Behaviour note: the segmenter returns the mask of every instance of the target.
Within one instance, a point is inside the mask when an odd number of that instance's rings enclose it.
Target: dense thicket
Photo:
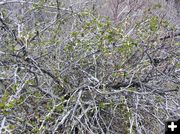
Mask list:
[[[121,12],[117,10],[113,10],[113,16],[106,17],[101,14],[99,5],[93,1],[78,1],[73,4],[66,2],[42,0],[38,1],[19,1],[0,2],[0,9],[1,13],[0,22],[0,133],[42,133],[56,134],[63,133],[87,134],[108,133],[123,134],[136,133],[140,134],[147,133],[162,133],[164,129],[164,121],[170,118],[175,119],[180,118],[180,99],[179,95],[180,81],[180,62],[179,64],[180,55],[179,46],[180,48],[179,35],[176,26],[169,22],[161,13],[163,9],[162,4],[157,4],[141,9],[140,14],[135,15],[129,10]],[[122,1],[118,3],[109,3],[114,6],[116,5],[120,6]]]

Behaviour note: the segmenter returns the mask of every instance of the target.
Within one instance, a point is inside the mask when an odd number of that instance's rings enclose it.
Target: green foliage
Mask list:
[[[159,21],[158,17],[154,16],[150,19],[150,30],[154,32],[156,32],[158,30],[159,26]]]
[[[55,109],[56,112],[61,113],[62,113],[64,109],[64,105],[62,104],[60,105],[58,105]]]
[[[44,4],[48,1],[46,0],[39,0],[39,2],[37,3],[33,3],[33,8],[38,10],[43,9]]]
[[[16,99],[15,101],[14,99],[9,102],[10,95],[9,92],[6,91],[3,95],[0,101],[0,109],[1,109],[3,114],[6,115],[10,114],[10,109],[14,108],[16,103]]]
[[[10,93],[7,91],[5,91],[1,99],[2,102],[7,102],[10,96]]]
[[[160,9],[162,6],[160,3],[158,3],[152,6],[153,11],[154,10]]]
[[[105,103],[104,102],[100,102],[99,104],[99,108],[102,109],[106,108],[105,107]]]

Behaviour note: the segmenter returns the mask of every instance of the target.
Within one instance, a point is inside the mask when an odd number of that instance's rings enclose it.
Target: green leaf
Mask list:
[[[64,108],[64,106],[62,105],[57,106],[55,109],[57,112],[63,112]]]
[[[7,110],[9,108],[14,108],[14,104],[13,103],[9,103],[5,106]]]
[[[5,103],[4,102],[0,102],[0,109],[4,109]]]
[[[105,103],[104,102],[100,102],[99,105],[100,108],[103,109],[105,108]]]
[[[178,68],[180,68],[180,63],[177,63],[176,66]]]
[[[70,34],[74,37],[77,37],[78,33],[79,32],[75,31]]]
[[[39,92],[35,92],[34,95],[39,98],[40,97],[42,97],[41,93]]]
[[[18,87],[18,84],[15,84],[11,86],[13,87],[11,87],[15,93]]]
[[[5,115],[6,116],[10,114],[10,112],[6,110],[4,110],[2,111],[3,115]]]
[[[159,17],[153,16],[150,21],[150,30],[155,32],[156,31],[158,30],[159,21],[158,18]]]
[[[153,6],[153,9],[160,9],[162,7],[160,3],[156,4]]]
[[[13,130],[17,127],[14,125],[9,125],[8,128],[12,130]]]
[[[9,92],[6,91],[3,95],[2,100],[2,102],[7,102],[9,98]]]
[[[5,9],[3,9],[1,13],[2,13],[3,18],[7,17],[8,13],[9,12]]]
[[[175,43],[175,45],[180,47],[180,42],[176,42],[178,43]]]

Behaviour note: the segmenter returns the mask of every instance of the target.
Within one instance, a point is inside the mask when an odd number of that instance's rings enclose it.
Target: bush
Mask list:
[[[146,133],[162,133],[164,122],[167,118],[176,118],[180,115],[176,112],[178,106],[179,86],[180,81],[179,76],[179,51],[178,53],[179,44],[177,40],[179,33],[169,35],[165,34],[175,29],[168,21],[159,16],[153,14],[153,10],[159,10],[153,7],[144,12],[144,16],[136,22],[130,31],[127,31],[127,23],[131,21],[129,18],[115,25],[111,19],[100,15],[95,10],[81,8],[77,10],[61,8],[61,3],[49,3],[45,0],[38,3],[26,2],[21,11],[27,12],[21,16],[17,11],[16,16],[8,16],[11,11],[8,7],[8,5],[21,7],[21,3],[3,5],[3,18],[0,19],[1,32],[0,67],[0,117],[1,125],[0,132],[7,133]]]

